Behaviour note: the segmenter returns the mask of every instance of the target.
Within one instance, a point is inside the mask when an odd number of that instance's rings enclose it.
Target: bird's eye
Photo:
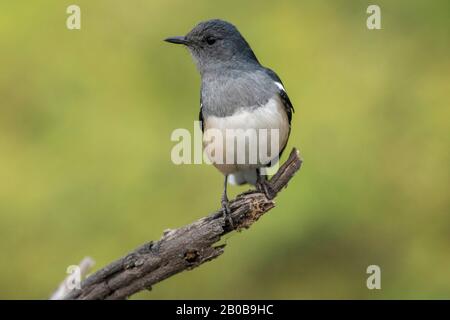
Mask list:
[[[208,45],[213,45],[216,41],[217,40],[213,37],[208,37],[207,36],[206,41]]]

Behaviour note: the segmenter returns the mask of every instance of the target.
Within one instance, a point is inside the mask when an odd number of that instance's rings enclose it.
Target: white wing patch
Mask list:
[[[281,90],[285,92],[286,91],[282,84],[278,82],[274,82],[277,87]]]

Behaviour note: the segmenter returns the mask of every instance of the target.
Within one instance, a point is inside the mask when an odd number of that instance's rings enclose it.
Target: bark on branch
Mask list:
[[[173,230],[166,230],[160,240],[146,243],[125,256],[113,262],[85,279],[81,284],[81,288],[72,290],[64,299],[125,299],[140,291],[150,288],[155,284],[171,276],[183,271],[192,269],[221,255],[224,251],[224,245],[214,245],[220,240],[222,236],[233,231],[248,228],[264,214],[275,206],[274,202],[258,191],[249,191],[238,195],[230,204],[232,224],[226,222],[221,211],[216,212],[206,217],[200,219],[186,226]],[[302,163],[298,150],[293,149],[287,160],[270,180],[270,184],[274,192],[277,193],[287,186],[288,182],[299,169]]]

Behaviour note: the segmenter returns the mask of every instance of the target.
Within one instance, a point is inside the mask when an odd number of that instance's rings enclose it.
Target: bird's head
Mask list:
[[[240,63],[258,63],[257,59],[250,47],[246,41],[234,25],[228,22],[217,19],[201,22],[196,26],[185,36],[171,37],[164,40],[171,43],[186,45],[191,53],[196,63],[201,74],[207,70],[220,67],[222,65],[237,65]]]

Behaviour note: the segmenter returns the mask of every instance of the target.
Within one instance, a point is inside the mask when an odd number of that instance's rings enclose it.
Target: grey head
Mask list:
[[[197,65],[199,71],[202,75],[209,70],[216,70],[221,67],[230,66],[236,67],[240,65],[259,65],[258,60],[247,42],[234,25],[228,22],[218,19],[201,22],[196,26],[185,36],[171,37],[164,40],[168,42],[184,45],[189,49]]]
[[[281,98],[286,100],[286,108],[290,115],[291,106],[286,94],[282,88],[281,81],[275,72],[261,65],[247,42],[234,25],[222,20],[215,19],[199,23],[185,36],[167,38],[165,41],[186,46],[192,54],[202,78],[201,91],[201,106],[200,119],[211,116],[222,117],[230,116],[243,109],[253,109],[266,105],[269,100],[273,98],[277,99]],[[286,99],[279,95],[286,95]]]

